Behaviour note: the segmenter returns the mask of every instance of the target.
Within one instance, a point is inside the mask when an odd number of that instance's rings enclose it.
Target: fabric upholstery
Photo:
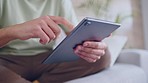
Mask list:
[[[96,74],[89,76],[74,80],[73,80],[65,83],[147,83],[147,78],[145,72],[140,68],[136,66],[127,64],[117,63],[115,65],[108,69]]]

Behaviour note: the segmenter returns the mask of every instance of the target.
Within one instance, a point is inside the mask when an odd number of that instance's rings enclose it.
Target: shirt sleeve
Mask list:
[[[78,22],[74,9],[72,4],[71,0],[62,0],[61,3],[59,16],[63,17],[69,20],[72,24],[76,26]],[[62,27],[65,32],[69,32],[69,30],[63,26]]]

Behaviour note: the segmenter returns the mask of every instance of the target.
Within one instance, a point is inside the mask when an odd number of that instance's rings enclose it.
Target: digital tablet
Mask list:
[[[87,17],[83,19],[75,28],[60,44],[53,50],[53,52],[42,62],[46,64],[58,63],[72,61],[78,60],[80,58],[74,53],[74,49],[78,44],[82,44],[83,42],[88,40],[93,41],[100,41],[107,37],[115,30],[120,27],[120,24],[107,21],[103,20],[96,19],[94,18]]]

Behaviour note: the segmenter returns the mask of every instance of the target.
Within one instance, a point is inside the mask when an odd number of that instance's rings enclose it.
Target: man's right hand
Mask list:
[[[45,44],[51,41],[52,40],[53,40],[60,34],[60,30],[61,30],[59,26],[58,25],[58,24],[62,24],[66,26],[70,32],[73,28],[73,25],[65,19],[63,17],[53,16],[44,16],[33,20],[19,24],[18,24],[4,28],[0,29],[0,47],[1,47],[5,46],[8,42],[16,39],[25,40],[32,38],[40,38],[40,42],[41,44]]]
[[[13,29],[12,27],[12,31],[14,32],[14,37],[17,39],[26,40],[32,38],[40,38],[40,42],[41,44],[45,44],[51,41],[52,40],[54,40],[60,33],[60,26],[59,28],[58,24],[62,24],[66,26],[69,30],[72,30],[73,29],[73,25],[65,19],[63,17],[53,16],[45,16],[38,18],[24,23],[15,25]]]

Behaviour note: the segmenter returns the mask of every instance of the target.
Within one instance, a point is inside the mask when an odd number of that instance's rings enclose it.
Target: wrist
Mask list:
[[[12,35],[14,34],[11,30],[11,28],[7,28],[9,27],[0,29],[0,48],[5,46],[6,44],[15,39],[16,38]]]
[[[3,29],[4,33],[4,38],[7,38],[8,41],[11,41],[17,39],[15,35],[15,31],[13,30],[13,26],[11,27],[11,26]]]

